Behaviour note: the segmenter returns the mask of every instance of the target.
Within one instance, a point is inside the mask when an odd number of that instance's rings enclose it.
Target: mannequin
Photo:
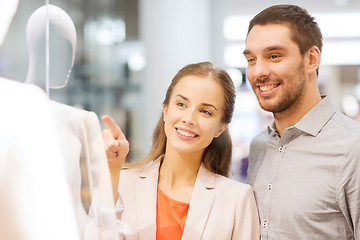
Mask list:
[[[41,87],[46,91],[50,88],[60,88],[65,87],[68,81],[74,61],[76,44],[76,30],[73,22],[68,14],[59,7],[49,4],[38,8],[30,17],[27,23],[26,34],[27,44],[29,56],[29,67],[26,82],[33,83]],[[47,29],[47,18],[49,18],[48,33],[48,46],[46,33]],[[46,47],[48,49],[48,56]]]
[[[63,163],[58,136],[56,131],[55,122],[48,98],[39,88],[0,77],[0,107],[1,111],[0,126],[0,218],[0,239],[28,240],[69,239],[79,240],[75,217],[73,212],[72,203],[62,164]],[[18,6],[18,0],[0,1],[0,46]],[[58,204],[62,208],[57,208]]]
[[[100,123],[95,113],[57,102],[51,101],[56,118],[60,136],[62,149],[65,159],[65,170],[72,195],[73,203],[80,234],[82,239],[97,239],[96,229],[104,233],[106,227],[111,232],[116,231],[109,226],[115,227],[116,220],[115,211],[111,211],[112,202],[113,197],[105,152],[102,144]],[[68,14],[57,6],[49,4],[39,8],[29,18],[26,29],[27,44],[29,55],[29,67],[26,82],[39,86],[49,94],[49,88],[61,88],[66,86],[73,65],[76,45],[76,32],[74,24]],[[89,216],[89,206],[96,210],[94,214]],[[101,226],[102,218],[106,218],[107,226]],[[111,239],[117,239],[114,235]],[[107,233],[110,235],[115,233]]]

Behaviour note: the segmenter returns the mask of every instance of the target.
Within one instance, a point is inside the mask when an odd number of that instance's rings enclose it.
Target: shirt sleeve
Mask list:
[[[359,240],[360,238],[360,138],[351,146],[346,157],[344,161],[344,165],[341,172],[340,183],[337,190],[338,192],[338,199],[340,208],[344,215],[349,226],[350,231],[353,231],[354,239]]]
[[[90,220],[87,226],[84,240],[120,240],[124,239],[125,234],[129,233],[130,229],[128,225],[122,221],[121,222],[121,217],[124,210],[124,206],[121,199],[120,194],[116,203],[114,207],[108,207],[103,204],[100,199],[96,190],[94,194],[93,200],[90,207],[89,216]]]

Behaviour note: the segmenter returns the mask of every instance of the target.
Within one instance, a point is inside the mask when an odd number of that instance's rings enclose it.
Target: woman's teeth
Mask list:
[[[177,132],[181,135],[187,137],[193,137],[191,138],[195,137],[195,134],[191,133],[188,132],[183,130],[177,129]]]

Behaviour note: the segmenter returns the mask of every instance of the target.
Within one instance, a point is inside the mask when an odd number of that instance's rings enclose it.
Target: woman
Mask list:
[[[235,101],[235,92],[233,82],[227,73],[208,62],[186,65],[179,71],[172,81],[167,91],[163,106],[163,110],[153,136],[153,145],[152,149],[146,158],[132,167],[146,164],[153,161],[148,167],[121,171],[121,177],[119,181],[120,170],[128,151],[128,143],[122,133],[109,116],[102,117],[109,127],[104,136],[115,195],[118,189],[124,205],[122,220],[130,225],[133,234],[126,235],[125,239],[218,239],[259,239],[259,223],[257,210],[251,186],[227,178],[230,168],[232,148],[231,140],[227,127],[231,120]]]

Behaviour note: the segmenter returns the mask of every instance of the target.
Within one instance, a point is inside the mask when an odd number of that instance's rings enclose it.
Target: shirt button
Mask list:
[[[267,228],[267,223],[268,222],[264,221],[262,222],[262,226],[264,229]]]
[[[268,184],[268,190],[271,190],[272,188],[272,184],[270,184],[272,183]]]
[[[280,146],[278,150],[280,151],[278,152],[283,152],[284,148],[283,146]]]

